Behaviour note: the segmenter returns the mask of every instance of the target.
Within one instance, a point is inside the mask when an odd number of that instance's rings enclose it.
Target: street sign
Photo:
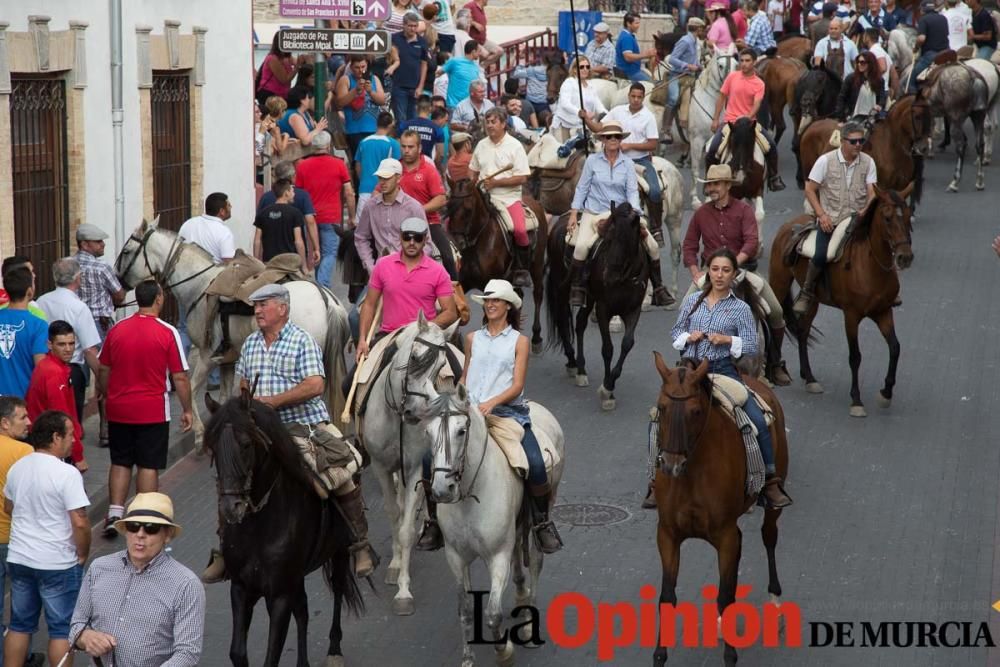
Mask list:
[[[284,17],[333,20],[381,20],[389,17],[389,4],[391,0],[279,0],[279,14]]]
[[[390,46],[389,32],[385,30],[308,29],[281,29],[279,33],[279,48],[285,52],[330,52],[342,54],[353,54],[382,55],[388,53]]]

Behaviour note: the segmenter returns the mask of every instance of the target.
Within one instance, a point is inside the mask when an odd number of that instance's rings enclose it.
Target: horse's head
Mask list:
[[[820,100],[823,95],[829,76],[827,72],[822,69],[809,69],[800,79],[796,86],[796,92],[801,118],[798,130],[801,135],[812,121],[819,117]]]
[[[161,231],[158,226],[159,218],[158,216],[151,222],[143,221],[133,232],[122,247],[115,262],[115,269],[119,280],[126,289],[130,289],[147,279],[156,278],[164,270],[167,257],[151,245],[155,245],[154,238],[158,233],[171,234],[171,232]]]
[[[712,56],[705,68],[705,76],[708,76],[707,83],[709,88],[714,91],[722,89],[721,87],[727,76],[738,69],[738,57],[736,53],[717,53]]]
[[[749,174],[754,165],[754,155],[756,144],[756,121],[747,117],[742,117],[729,123],[730,129],[729,148],[731,155],[730,165],[736,182],[742,182]]]
[[[547,84],[546,93],[548,104],[555,104],[559,96],[559,92],[563,83],[569,75],[569,71],[564,61],[563,55],[561,51],[556,51],[542,56],[546,69]]]
[[[617,280],[625,280],[635,276],[631,268],[637,268],[643,260],[643,252],[639,246],[641,231],[640,211],[633,208],[629,203],[625,202],[613,207],[609,218],[604,224],[602,235],[604,242],[607,265],[615,269],[612,273]]]
[[[922,95],[916,95],[911,98],[903,98],[912,100],[910,106],[910,128],[906,128],[904,123],[904,132],[908,130],[912,131],[912,152],[920,156],[926,156],[927,149],[932,132],[933,124],[933,113],[927,100]],[[902,104],[904,100],[900,100],[895,106]]]
[[[688,460],[693,455],[696,444],[707,422],[711,401],[707,384],[708,360],[703,360],[696,368],[691,361],[674,369],[668,368],[659,352],[654,352],[655,365],[662,379],[660,391],[657,401],[658,414],[657,462],[662,473],[677,477],[685,472]]]
[[[676,31],[668,33],[662,32],[656,32],[654,35],[654,44],[657,54],[658,61],[665,61],[674,48],[677,42],[686,33],[674,30]]]
[[[438,395],[431,404],[431,411],[425,423],[426,432],[431,443],[432,464],[431,479],[431,495],[437,503],[456,503],[464,498],[461,490],[463,477],[467,473],[469,440],[472,424],[474,407],[470,404],[465,386],[460,384],[454,392],[445,392]],[[470,464],[476,466],[476,462]]]
[[[396,342],[398,351],[396,357],[401,362],[393,364],[391,383],[402,388],[401,416],[407,423],[416,424],[427,415],[430,401],[438,394],[434,383],[447,360],[446,353],[447,342],[457,328],[458,321],[446,329],[442,329],[425,318],[423,311],[419,311],[417,322],[409,326],[399,337]]]
[[[874,231],[876,226],[880,229],[880,236],[889,249],[894,267],[900,271],[910,267],[914,258],[912,247],[912,212],[906,201],[915,185],[911,182],[902,192],[876,188],[877,197],[871,204],[870,210],[864,216],[871,219],[869,223]]]
[[[460,251],[465,251],[475,246],[481,233],[489,223],[489,215],[487,201],[478,186],[468,179],[462,179],[453,183],[447,206],[449,218],[448,231]]]

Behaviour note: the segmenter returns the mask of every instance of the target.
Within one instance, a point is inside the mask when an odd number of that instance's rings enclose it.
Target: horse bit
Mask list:
[[[235,496],[246,500],[249,514],[255,514],[265,507],[280,475],[276,475],[266,493],[255,503],[251,497],[251,491],[253,483],[253,472],[252,468],[248,471],[240,458],[233,455],[220,456],[216,455],[216,468],[219,472],[218,483],[218,492],[220,497]],[[245,473],[245,481],[240,489],[229,489],[223,486],[222,477],[219,462],[220,457],[224,462],[227,468],[232,468],[238,477]],[[251,419],[251,423],[254,434],[258,436],[266,451],[270,451],[271,440]],[[229,432],[233,442],[236,442],[232,424],[226,424],[223,430]]]
[[[433,467],[430,475],[440,472],[444,473],[446,478],[453,478],[459,490],[458,503],[469,497],[480,504],[480,500],[472,491],[483,465],[488,444],[488,429],[484,429],[484,439],[481,457],[466,492],[462,491],[461,484],[467,461],[467,453],[472,420],[468,412],[445,409],[437,415],[441,420],[441,429],[443,433],[443,441],[441,445],[445,449],[446,463],[450,461],[451,445],[451,435],[447,419],[454,416],[461,416],[465,418],[465,433],[462,439],[458,467]]]

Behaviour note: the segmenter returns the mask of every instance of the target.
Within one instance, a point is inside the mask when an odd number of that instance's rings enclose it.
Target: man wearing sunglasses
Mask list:
[[[861,151],[864,141],[864,127],[859,123],[852,121],[844,124],[841,130],[841,143],[840,148],[820,156],[812,167],[805,188],[806,199],[815,213],[818,227],[814,255],[808,267],[805,279],[793,305],[793,312],[801,318],[810,310],[815,297],[814,292],[815,285],[826,264],[829,242],[835,227],[844,220],[865,210],[875,198],[875,185],[877,181],[876,165],[871,157]]]

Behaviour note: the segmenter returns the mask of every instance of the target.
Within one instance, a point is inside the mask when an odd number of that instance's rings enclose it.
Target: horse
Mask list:
[[[730,133],[728,143],[729,163],[734,179],[730,192],[732,198],[750,200],[754,206],[761,249],[763,246],[763,221],[765,217],[763,199],[765,176],[764,165],[757,161],[756,154],[759,149],[756,134],[756,120],[743,117],[729,123]],[[708,166],[721,162],[713,154],[707,157]]]
[[[800,77],[805,73],[806,67],[800,59],[785,57],[769,57],[759,62],[756,67],[758,73],[765,83],[766,101],[773,129],[775,144],[779,142],[786,128],[784,116],[785,108],[794,104],[795,96],[795,86]]]
[[[639,215],[627,202],[614,207],[604,226],[601,243],[592,251],[587,271],[588,303],[577,311],[575,325],[576,349],[574,353],[574,332],[571,327],[572,313],[569,304],[570,281],[566,259],[570,253],[566,239],[567,216],[562,216],[554,226],[548,242],[549,269],[546,281],[546,299],[551,347],[560,342],[567,360],[565,368],[578,387],[589,386],[584,355],[584,336],[591,311],[595,309],[602,340],[602,355],[604,362],[604,380],[598,391],[604,411],[616,409],[615,384],[621,374],[625,359],[634,344],[634,336],[650,271],[650,262],[641,238]],[[624,321],[624,334],[617,364],[612,368],[614,349],[609,327],[610,319],[617,314]]]
[[[687,132],[692,180],[690,193],[692,209],[696,209],[701,203],[697,195],[698,182],[695,180],[703,175],[703,163],[707,146],[714,134],[711,127],[717,100],[721,92],[721,87],[726,77],[737,69],[738,59],[735,54],[721,54],[715,53],[709,60],[697,81],[692,95]]]
[[[777,46],[776,55],[782,58],[799,61],[808,66],[810,64],[810,60],[813,49],[812,41],[809,37],[789,34],[777,40]]]
[[[712,398],[707,359],[695,367],[691,361],[671,370],[658,352],[654,352],[655,365],[662,381],[657,402],[657,472],[654,485],[658,516],[657,542],[662,568],[662,580],[659,604],[677,605],[676,586],[680,563],[680,546],[687,538],[702,538],[717,550],[719,567],[718,616],[735,601],[742,546],[742,534],[737,520],[751,508],[756,498],[746,496],[746,455],[740,430]],[[787,479],[789,453],[783,411],[774,393],[756,379],[744,376],[744,382],[764,398],[775,414],[771,427],[777,475]],[[768,589],[771,603],[778,605],[782,592],[775,559],[780,509],[765,508],[761,533],[768,560]],[[653,665],[663,667],[667,660],[666,637],[660,636],[653,658]],[[736,649],[727,643],[724,650],[725,665],[733,666],[737,660]]]
[[[354,406],[360,438],[371,459],[372,468],[382,490],[386,512],[392,528],[393,555],[386,572],[385,583],[398,586],[391,608],[395,615],[414,614],[415,604],[410,588],[410,554],[415,541],[415,521],[418,504],[423,496],[413,484],[421,478],[421,464],[424,453],[429,450],[430,444],[414,416],[435,392],[434,381],[446,360],[444,352],[446,343],[458,327],[458,322],[444,330],[426,321],[421,310],[417,321],[407,326],[394,340],[395,350],[391,359],[386,360],[385,370],[373,378],[366,400],[366,410],[361,417]]]
[[[907,269],[913,262],[911,211],[905,200],[912,192],[912,184],[901,192],[876,188],[877,197],[859,217],[853,234],[846,244],[841,261],[828,264],[816,287],[816,299],[805,317],[800,320],[792,310],[791,285],[796,280],[802,283],[810,259],[796,256],[791,266],[785,261],[796,227],[811,222],[812,216],[803,215],[786,222],[779,230],[772,244],[769,266],[769,281],[777,298],[781,302],[788,331],[798,339],[800,372],[809,393],[823,393],[823,387],[816,381],[810,366],[807,342],[819,302],[842,310],[849,347],[849,362],[852,374],[850,416],[863,418],[867,414],[861,400],[858,379],[861,355],[858,339],[858,326],[866,316],[876,323],[889,348],[889,364],[883,387],[879,392],[878,403],[881,408],[890,408],[901,347],[895,333],[892,306],[899,292],[899,281],[895,271]]]
[[[350,529],[334,504],[315,496],[296,447],[274,409],[250,398],[252,392],[244,390],[241,396],[231,398],[220,405],[206,393],[206,406],[212,414],[205,432],[205,442],[217,471],[221,545],[231,581],[232,638],[229,657],[235,667],[248,667],[247,638],[255,604],[264,596],[270,620],[264,666],[278,666],[292,615],[297,625],[297,666],[308,666],[307,626],[309,617],[304,578],[322,566],[326,583],[335,598],[325,667],[343,667],[341,613],[343,605],[353,612],[363,611],[363,601],[349,560]]]
[[[455,182],[450,182],[450,194],[447,206],[450,233],[463,257],[458,278],[464,290],[483,289],[489,280],[497,278],[509,278],[513,269],[513,239],[503,227],[499,212],[479,184],[474,184],[466,178]],[[542,351],[541,321],[540,316],[544,292],[545,248],[548,231],[548,219],[540,204],[528,195],[523,198],[524,207],[531,210],[538,221],[530,269],[534,302],[534,317],[531,342],[533,351],[538,354]]]
[[[485,563],[490,579],[490,593],[485,610],[485,620],[494,640],[497,664],[514,665],[513,641],[509,638],[503,643],[502,602],[511,568],[516,591],[515,605],[534,606],[544,556],[531,536],[531,510],[524,492],[525,481],[514,470],[488,430],[485,418],[474,405],[470,405],[464,385],[459,385],[456,392],[443,392],[431,402],[424,428],[433,445],[432,493],[438,504],[438,519],[444,539],[447,562],[458,584],[459,617],[463,638],[471,637],[473,630],[470,565],[478,558]],[[564,435],[555,417],[538,403],[529,403],[532,428],[541,443],[549,442],[559,455],[548,477],[554,502],[564,466]],[[463,667],[474,665],[474,655],[468,642],[463,640]],[[519,635],[519,643],[531,641],[528,636]]]
[[[799,153],[799,145],[802,133],[813,121],[831,116],[835,112],[842,81],[837,75],[824,68],[817,68],[806,71],[795,84],[795,100],[790,109],[795,133],[793,137],[792,149],[796,156],[796,179],[799,189],[804,188],[806,174],[804,174]]]
[[[205,291],[222,270],[209,253],[195,244],[185,242],[174,232],[158,227],[158,219],[150,223],[144,220],[133,232],[122,247],[114,266],[122,285],[130,288],[147,279],[154,279],[173,294],[186,315],[187,331],[196,350],[190,350],[192,395],[197,396],[204,392],[210,372],[217,364],[212,359],[216,344],[221,338],[221,325],[216,315],[211,322]],[[340,388],[346,373],[343,351],[350,338],[347,313],[337,297],[329,290],[310,280],[285,282],[291,297],[290,320],[312,335],[321,346],[327,375],[324,399],[333,418],[338,420],[345,403]],[[253,316],[229,315],[230,344],[238,350],[246,338],[258,328]],[[227,364],[221,367],[221,396],[233,395],[234,366]],[[196,403],[192,407],[196,448],[200,451],[204,430]]]
[[[900,76],[902,86],[902,73],[914,63],[914,51],[917,34],[915,29],[908,26],[900,26],[889,32],[886,50],[893,64]]]
[[[992,162],[993,140],[993,133],[997,123],[997,105],[1000,98],[1000,76],[996,65],[986,59],[973,58],[961,62],[977,72],[987,84],[989,100],[990,100],[988,110],[984,120],[984,129],[983,154],[982,161],[983,165],[988,165]],[[944,121],[945,136],[939,148],[945,148],[950,142],[950,130],[951,124],[949,118],[945,116]]]
[[[912,182],[913,186],[910,202],[911,209],[915,209],[921,198],[923,182],[924,151],[932,129],[932,113],[926,100],[919,96],[911,94],[900,99],[891,106],[885,119],[875,123],[868,138],[868,144],[864,149],[873,159],[878,166],[878,184],[882,189],[902,191]],[[834,131],[838,129],[839,123],[831,118],[813,122],[803,135],[800,144],[800,154],[804,173],[808,175],[819,156],[832,150],[829,141]]]

